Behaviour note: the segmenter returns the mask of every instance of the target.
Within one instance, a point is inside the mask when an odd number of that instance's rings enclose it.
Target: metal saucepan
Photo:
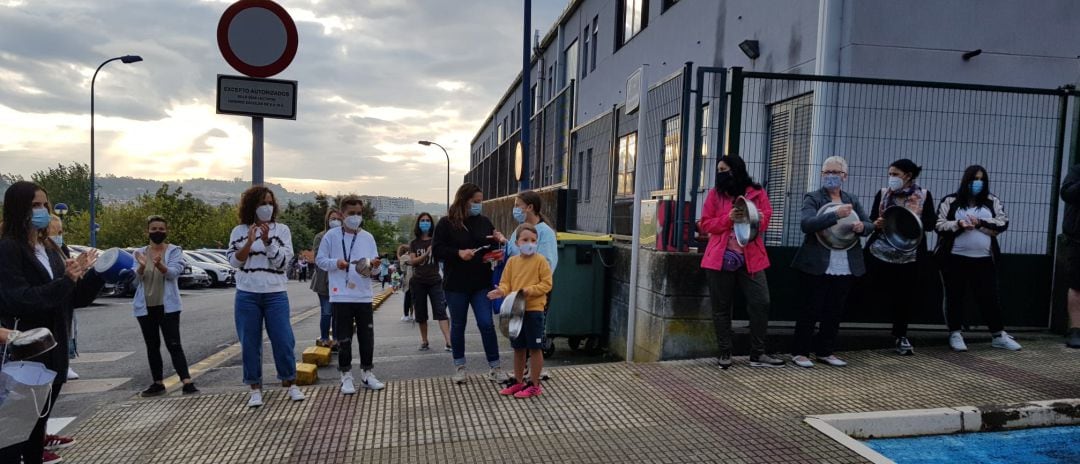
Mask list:
[[[16,361],[30,359],[41,355],[57,346],[57,343],[51,331],[46,328],[36,328],[21,332],[14,340],[9,341],[9,347],[12,359]]]
[[[525,313],[526,298],[517,292],[512,292],[505,297],[501,305],[499,314],[500,318],[500,329],[504,336],[510,339],[515,339],[519,335],[522,325],[523,317]]]
[[[351,263],[355,265],[355,269],[357,273],[365,277],[370,277],[372,269],[368,258],[359,258]]]
[[[882,215],[884,221],[883,236],[888,243],[898,250],[908,252],[915,250],[919,245],[924,237],[922,224],[920,218],[913,212],[902,206],[892,206],[885,209]]]
[[[745,246],[754,240],[758,235],[760,229],[761,215],[754,203],[743,196],[739,196],[733,203],[733,210],[742,213],[743,219],[736,221],[733,228],[737,242],[741,246]]]
[[[851,248],[859,242],[859,236],[852,229],[853,225],[860,222],[860,220],[853,210],[847,217],[839,218],[836,224],[826,229],[816,232],[817,239],[824,247],[835,250],[846,250]],[[830,214],[840,207],[844,205],[844,203],[832,202],[824,205],[818,210],[818,215]]]

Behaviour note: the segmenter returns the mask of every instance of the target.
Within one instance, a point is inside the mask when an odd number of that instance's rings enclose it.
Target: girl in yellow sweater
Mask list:
[[[543,365],[542,343],[544,335],[545,321],[544,309],[547,295],[552,289],[552,271],[546,259],[536,254],[537,248],[538,232],[533,224],[523,223],[516,230],[516,243],[522,254],[511,257],[505,266],[499,286],[487,294],[489,299],[503,298],[510,293],[515,291],[526,298],[525,313],[521,330],[517,338],[511,339],[511,344],[514,349],[514,371],[513,384],[500,391],[500,395],[528,398],[541,395],[542,391],[540,376]],[[523,378],[527,349],[530,363],[530,378],[527,384]]]

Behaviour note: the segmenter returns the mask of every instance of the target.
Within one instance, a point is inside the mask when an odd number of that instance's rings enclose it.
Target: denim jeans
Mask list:
[[[493,315],[487,295],[488,290],[481,289],[471,293],[450,291],[446,291],[446,298],[450,311],[451,341],[454,366],[462,366],[466,364],[465,351],[465,331],[468,315],[468,310],[471,303],[481,337],[489,367],[495,368],[500,367],[498,342],[493,321]]]
[[[235,300],[235,323],[242,350],[243,380],[246,385],[262,384],[262,352],[263,324],[270,340],[278,379],[287,382],[294,381],[296,377],[295,340],[290,321],[290,308],[287,292],[263,293],[256,293],[237,290]]]
[[[321,310],[320,317],[320,340],[330,340],[330,331],[333,325],[333,313],[328,295],[318,295]]]

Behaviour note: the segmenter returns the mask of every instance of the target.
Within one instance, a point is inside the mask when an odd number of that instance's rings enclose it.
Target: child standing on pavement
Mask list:
[[[512,384],[500,391],[501,395],[527,398],[542,395],[540,380],[543,364],[543,356],[542,352],[545,322],[544,311],[547,295],[552,289],[552,272],[547,260],[536,255],[537,249],[538,233],[535,226],[523,222],[516,231],[516,244],[521,253],[510,258],[505,267],[498,287],[487,295],[492,300],[504,297],[517,290],[519,297],[526,297],[525,311],[522,327],[517,337],[511,340],[511,344],[514,349],[514,376],[511,380]],[[527,384],[523,377],[527,355],[528,355],[530,378]]]

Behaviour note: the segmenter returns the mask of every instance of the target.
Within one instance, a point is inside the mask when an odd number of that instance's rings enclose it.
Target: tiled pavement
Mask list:
[[[1056,337],[1035,336],[1020,338],[1026,349],[1017,353],[989,349],[988,344],[973,345],[970,353],[953,353],[942,347],[922,348],[915,357],[900,358],[884,350],[843,353],[852,364],[845,368],[814,368],[750,369],[743,358],[729,371],[719,371],[710,359],[631,365],[619,363],[557,368],[542,397],[522,401],[500,397],[491,383],[474,375],[465,386],[454,385],[447,377],[390,382],[382,392],[363,391],[345,398],[332,386],[306,387],[307,402],[289,403],[280,388],[269,389],[264,408],[246,409],[244,390],[229,394],[130,401],[101,409],[74,433],[79,443],[64,452],[65,462],[114,464],[152,462],[171,463],[282,462],[309,463],[377,462],[384,463],[455,462],[746,462],[861,462],[860,458],[801,422],[804,415],[991,404],[1080,397],[1080,351],[1066,349]]]

